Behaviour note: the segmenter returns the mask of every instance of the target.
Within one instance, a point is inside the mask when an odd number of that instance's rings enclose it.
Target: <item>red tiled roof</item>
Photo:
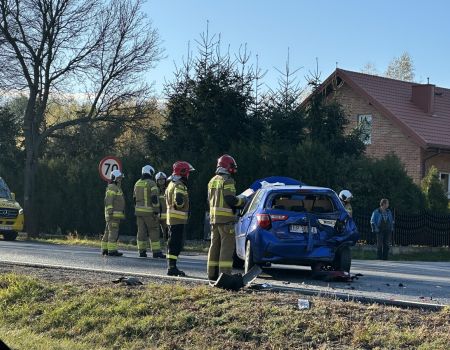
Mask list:
[[[329,80],[337,76],[339,77],[353,89],[367,100],[384,115],[389,118],[408,135],[412,137],[414,141],[424,148],[450,148],[450,89],[435,87],[434,106],[434,112],[430,114],[425,113],[422,109],[412,102],[412,86],[419,84],[413,83],[339,69],[336,70],[323,84],[324,88]]]

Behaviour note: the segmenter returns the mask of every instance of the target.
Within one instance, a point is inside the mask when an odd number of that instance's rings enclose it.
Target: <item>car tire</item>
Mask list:
[[[7,232],[3,232],[3,236],[5,241],[12,241],[16,240],[18,233],[14,231],[11,231]]]
[[[250,240],[249,239],[246,243],[245,259],[244,266],[244,273],[247,273],[255,264],[253,258],[253,252],[252,245]]]
[[[351,252],[350,247],[346,246],[344,246],[337,250],[333,264],[334,269],[340,271],[350,272],[351,264]]]
[[[233,257],[233,268],[238,269],[243,269],[244,267],[245,261],[239,258],[235,251],[234,250]]]

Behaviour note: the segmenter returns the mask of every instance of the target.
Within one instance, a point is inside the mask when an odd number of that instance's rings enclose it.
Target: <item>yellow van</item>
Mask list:
[[[15,240],[17,236],[18,232],[23,230],[24,222],[24,217],[23,210],[19,204],[15,199],[15,194],[10,191],[5,181],[0,177],[0,235],[2,234],[5,240],[10,241]]]

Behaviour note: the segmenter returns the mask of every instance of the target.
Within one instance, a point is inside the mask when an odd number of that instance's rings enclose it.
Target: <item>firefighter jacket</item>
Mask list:
[[[107,186],[104,203],[105,203],[105,219],[115,219],[119,220],[125,218],[124,212],[125,204],[123,193],[120,187],[116,183],[112,183]]]
[[[134,187],[135,210],[135,216],[147,216],[159,213],[159,192],[156,184],[153,180],[149,179],[139,179],[136,183]]]
[[[233,211],[234,208],[240,207],[245,204],[245,199],[236,196],[235,181],[231,176],[223,174],[218,174],[211,179],[208,185],[208,198],[210,209],[210,224],[225,223],[231,223],[235,221],[236,217]]]
[[[168,186],[165,193],[166,204],[167,210],[166,215],[167,213],[167,225],[186,224],[188,219],[189,211],[189,200],[187,186],[180,180],[175,181],[171,181]]]

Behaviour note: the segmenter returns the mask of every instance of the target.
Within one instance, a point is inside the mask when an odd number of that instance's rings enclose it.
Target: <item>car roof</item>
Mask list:
[[[329,188],[324,187],[310,186],[290,185],[276,185],[272,186],[268,186],[264,188],[265,190],[269,191],[273,191],[294,190],[309,190],[312,192],[316,192],[314,191],[321,192],[325,192],[329,191],[333,192],[333,190]]]

